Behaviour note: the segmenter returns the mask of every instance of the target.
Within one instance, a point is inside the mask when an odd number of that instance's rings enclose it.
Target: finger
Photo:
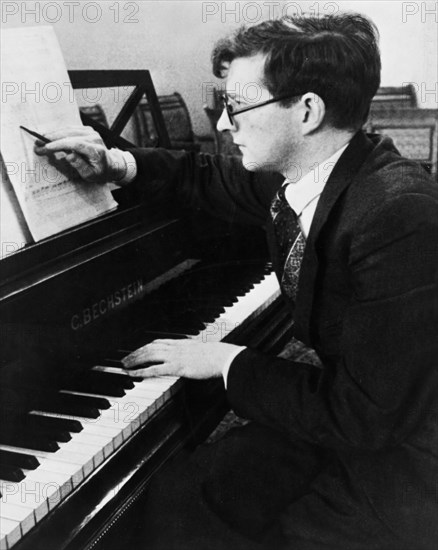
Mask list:
[[[71,126],[44,133],[44,137],[53,141],[58,140],[63,138],[80,136],[89,137],[89,136],[97,133],[92,127],[88,126]]]
[[[58,152],[75,152],[83,156],[88,157],[94,156],[96,150],[95,146],[89,143],[83,141],[82,139],[73,137],[70,137],[61,139],[45,144],[43,148],[36,147],[35,151],[41,154],[52,154]]]
[[[88,182],[94,182],[99,180],[98,174],[96,172],[90,165],[87,161],[80,157],[76,155],[76,160],[69,161],[70,166],[76,171],[81,179]]]
[[[166,350],[160,347],[149,344],[148,345],[133,352],[121,360],[125,369],[131,369],[140,365],[159,363],[164,362],[167,356]]]
[[[90,165],[87,159],[73,152],[74,153],[69,153],[65,156],[65,160],[79,172],[83,176],[87,176],[96,175],[95,171]]]
[[[65,158],[68,163],[75,167],[79,166],[80,162],[82,164],[80,165],[85,164],[85,163],[84,159],[74,152],[73,152],[66,154]]]
[[[35,142],[35,147],[39,149],[40,149],[44,146],[46,142],[42,141],[38,139]]]
[[[34,147],[34,153],[41,156],[44,155],[46,155],[45,146],[46,144],[40,141],[36,141]]]
[[[172,345],[178,344],[178,343],[186,341],[186,339],[180,338],[177,338],[173,339],[157,339],[150,343],[149,345],[155,344],[167,346]]]
[[[163,376],[178,376],[176,367],[169,364],[162,364],[160,365],[156,365],[146,368],[127,371],[128,376],[133,377],[151,378]]]

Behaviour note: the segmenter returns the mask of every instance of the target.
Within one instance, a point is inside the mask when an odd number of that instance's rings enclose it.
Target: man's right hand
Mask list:
[[[88,126],[77,126],[46,133],[45,137],[51,141],[45,145],[38,141],[34,149],[37,155],[49,155],[61,152],[65,153],[65,159],[77,172],[82,179],[88,182],[106,183],[110,181],[117,182],[124,178],[127,172],[127,165],[122,152],[117,149],[108,149],[97,132]]]

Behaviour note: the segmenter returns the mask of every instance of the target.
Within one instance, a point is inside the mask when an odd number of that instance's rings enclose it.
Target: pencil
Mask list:
[[[25,127],[20,125],[20,128],[28,133],[34,137],[38,139],[44,143],[49,143],[52,141],[47,138],[36,132],[30,130]]]

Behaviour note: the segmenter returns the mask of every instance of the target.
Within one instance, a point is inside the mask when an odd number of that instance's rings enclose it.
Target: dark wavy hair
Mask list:
[[[371,101],[380,84],[381,63],[378,43],[379,37],[378,31],[374,24],[364,16],[354,13],[343,13],[319,17],[311,16],[285,17],[279,19],[266,21],[251,27],[241,27],[233,35],[218,42],[212,53],[213,74],[221,78],[225,77],[228,64],[236,58],[253,56],[260,53],[266,55],[263,83],[274,97],[293,94],[296,90],[300,95],[312,91],[324,100],[326,107],[326,120],[336,128],[359,129],[367,119]],[[292,104],[293,100],[282,100],[282,105],[287,106]]]

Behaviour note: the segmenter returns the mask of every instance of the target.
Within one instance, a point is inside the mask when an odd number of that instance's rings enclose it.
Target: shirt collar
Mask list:
[[[305,208],[320,196],[331,173],[335,165],[349,144],[347,143],[326,160],[318,164],[318,166],[296,182],[291,182],[286,179],[282,186],[287,185],[285,192],[285,198],[298,216],[300,216]]]

